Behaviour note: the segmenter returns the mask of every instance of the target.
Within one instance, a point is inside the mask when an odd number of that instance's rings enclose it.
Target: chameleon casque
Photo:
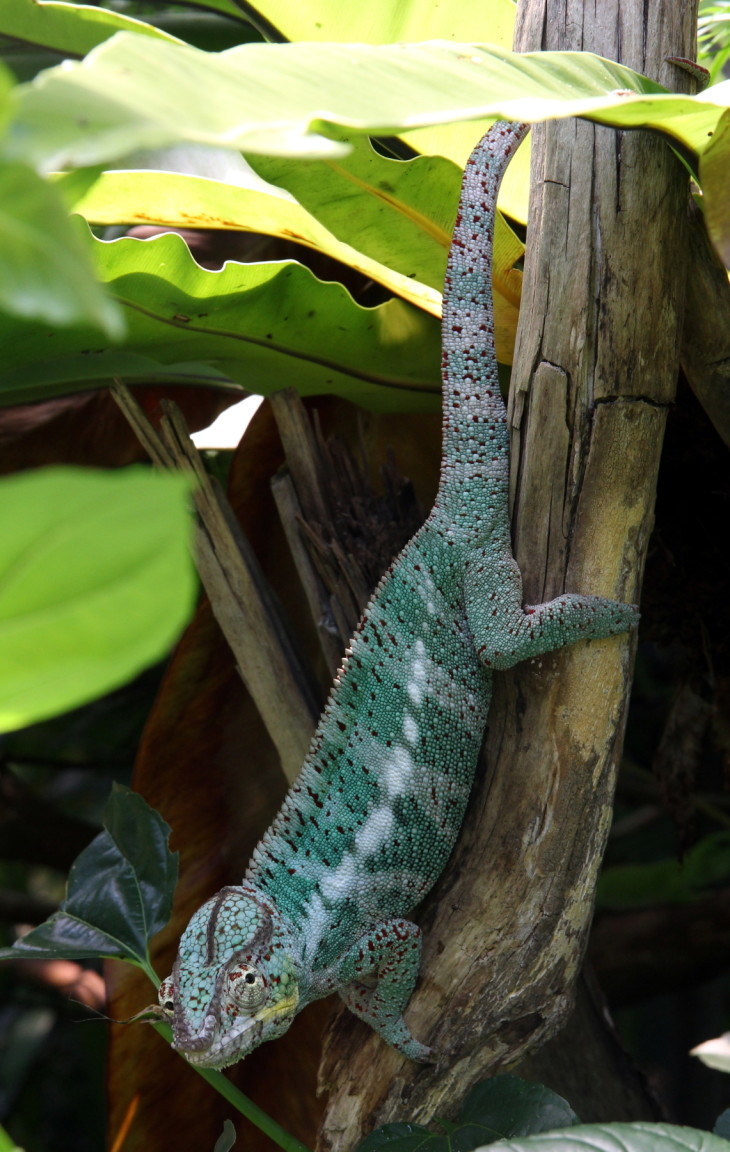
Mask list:
[[[239,1060],[263,1042],[281,1036],[304,1005],[337,990],[347,1006],[401,1053],[417,1061],[429,1060],[430,1049],[413,1037],[403,1016],[420,968],[421,932],[407,917],[441,875],[457,838],[470,793],[490,703],[492,673],[572,642],[622,633],[638,620],[636,607],[601,598],[567,594],[541,605],[523,607],[521,574],[512,555],[508,509],[508,428],[498,381],[493,329],[491,266],[497,191],[505,168],[528,129],[526,125],[497,123],[476,147],[467,164],[445,280],[443,319],[443,459],[437,500],[426,522],[384,574],[351,641],[302,769],[275,820],[255,850],[242,885],[225,887],[194,914],[182,937],[173,971],[159,989],[160,1009],[173,1024],[174,1046],[194,1065],[220,1069]]]

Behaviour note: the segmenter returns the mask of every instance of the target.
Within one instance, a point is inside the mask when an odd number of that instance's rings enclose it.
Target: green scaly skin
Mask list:
[[[512,555],[508,511],[508,435],[494,349],[491,289],[491,256],[497,189],[508,162],[528,127],[497,123],[476,148],[467,164],[445,282],[443,326],[443,458],[440,488],[432,514],[382,578],[347,651],[303,767],[274,822],[256,848],[242,885],[223,889],[193,916],[182,938],[173,973],[160,987],[160,1004],[173,1023],[174,1046],[196,1065],[221,1069],[245,1056],[262,1042],[281,1035],[304,1005],[337,989],[349,1008],[399,1051],[414,1060],[429,1060],[430,1050],[412,1036],[403,1016],[419,971],[421,932],[407,917],[442,873],[456,840],[467,805],[490,703],[492,673],[572,642],[622,633],[637,621],[636,607],[594,597],[566,594],[546,604],[523,607],[521,576]]]

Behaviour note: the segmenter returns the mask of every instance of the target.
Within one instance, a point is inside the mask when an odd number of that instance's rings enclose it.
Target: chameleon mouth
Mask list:
[[[288,1026],[288,1022],[295,1013],[299,998],[297,992],[274,1004],[263,1007],[255,1016],[240,1016],[226,1034],[218,1039],[214,1037],[216,1018],[213,1014],[207,1016],[201,1029],[196,1035],[183,1034],[176,1037],[172,1047],[182,1055],[190,1064],[198,1067],[223,1068],[241,1059],[266,1038],[262,1034],[267,1024],[283,1017],[285,1021],[283,1031]],[[274,1034],[281,1034],[278,1029]]]
[[[197,1067],[222,1068],[240,1059],[260,1043],[261,1037],[262,1022],[254,1017],[240,1018],[236,1028],[217,1040],[213,1036],[215,1021],[207,1028],[211,1017],[207,1017],[203,1031],[197,1036],[176,1041],[173,1046],[190,1064]]]
[[[171,1047],[186,1056],[190,1053],[196,1053],[210,1049],[213,1043],[213,1035],[215,1030],[216,1018],[211,1014],[206,1017],[203,1026],[197,1034],[191,1034],[188,1029],[182,1028],[176,1023],[173,1028],[174,1038]]]

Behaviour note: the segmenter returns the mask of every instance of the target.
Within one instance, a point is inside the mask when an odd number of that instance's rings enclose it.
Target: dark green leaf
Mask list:
[[[78,857],[70,870],[66,897],[57,913],[10,948],[0,951],[0,958],[29,959],[115,957],[146,965],[148,941],[168,922],[177,877],[178,855],[168,850],[170,828],[158,813],[149,807],[140,795],[115,785],[105,810],[104,829]]]
[[[658,904],[677,904],[686,903],[727,883],[730,878],[730,832],[724,831],[707,835],[688,851],[682,861],[672,858],[641,864],[615,865],[604,870],[599,879],[598,888],[598,906],[605,909],[617,910],[652,906]]]
[[[730,1107],[720,1114],[715,1123],[713,1130],[714,1134],[726,1140],[730,1141]]]
[[[93,5],[67,3],[39,5],[35,0],[12,0],[0,10],[0,34],[7,35],[17,40],[62,52],[66,56],[83,56],[93,48],[119,31],[127,31],[142,35],[171,39],[168,34],[140,20]]]
[[[357,1152],[417,1152],[421,1149],[431,1152],[447,1152],[448,1142],[445,1137],[435,1135],[428,1129],[418,1124],[404,1123],[393,1123],[382,1126],[371,1133],[358,1145]]]
[[[403,1123],[385,1125],[368,1136],[358,1148],[358,1152],[418,1152],[469,1152],[478,1147],[506,1137],[525,1136],[562,1126],[578,1123],[578,1119],[566,1101],[546,1087],[506,1075],[495,1077],[474,1086],[465,1098],[457,1124],[436,1118],[436,1122],[445,1130],[446,1135],[435,1133],[422,1126]]]
[[[547,1087],[509,1075],[494,1077],[474,1086],[467,1096],[462,1106],[460,1117],[469,1129],[478,1127],[493,1134],[478,1140],[458,1143],[462,1150],[505,1137],[525,1136],[579,1123],[578,1118],[565,1100]]]

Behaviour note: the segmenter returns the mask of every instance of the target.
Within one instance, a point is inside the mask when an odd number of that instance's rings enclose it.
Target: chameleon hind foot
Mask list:
[[[638,624],[639,612],[635,605],[596,596],[567,593],[541,604],[523,606],[521,574],[512,556],[500,557],[496,562],[483,555],[467,572],[464,585],[466,611],[479,658],[488,667],[498,670],[508,669],[519,663],[581,640],[593,640],[621,634]]]

